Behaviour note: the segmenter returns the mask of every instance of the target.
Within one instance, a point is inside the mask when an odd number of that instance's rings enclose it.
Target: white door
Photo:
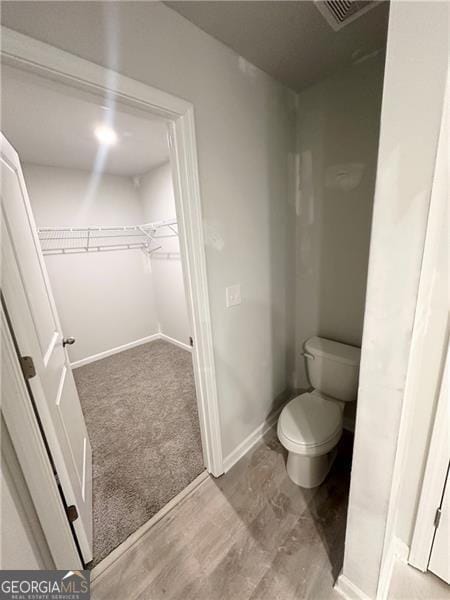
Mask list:
[[[445,581],[450,584],[450,535],[449,516],[450,500],[448,474],[447,475],[447,480],[444,491],[440,511],[439,521],[436,530],[433,542],[428,569]]]
[[[66,504],[70,507],[75,507],[79,517],[72,521],[74,530],[85,564],[92,559],[92,452],[73,376],[63,342],[63,337],[50,286],[18,155],[1,133],[1,137],[2,259],[2,291],[20,355],[32,358],[36,373],[28,381]]]

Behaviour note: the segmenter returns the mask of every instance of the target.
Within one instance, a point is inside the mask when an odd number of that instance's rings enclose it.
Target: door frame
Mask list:
[[[387,598],[395,561],[406,563],[426,572],[435,530],[434,521],[436,510],[440,505],[449,460],[448,421],[441,416],[448,413],[448,308],[448,304],[442,305],[438,312],[435,307],[432,312],[432,291],[437,271],[436,266],[440,251],[442,224],[447,218],[447,163],[446,140],[448,116],[445,108],[448,104],[449,84],[447,79],[444,95],[440,129],[437,146],[428,215],[413,328],[411,339],[406,379],[398,433],[398,440],[391,486],[377,596],[382,599]],[[397,536],[396,525],[401,506],[408,451],[413,440],[412,435],[417,398],[417,375],[421,369],[423,353],[426,348],[431,313],[443,331],[444,341],[433,339],[434,349],[440,355],[437,359],[438,377],[427,399],[430,403],[429,438],[421,452],[426,463],[421,486],[419,482],[416,492],[418,503],[411,546]]]
[[[449,464],[449,439],[450,429],[448,420],[449,406],[449,349],[447,345],[447,354],[444,372],[442,376],[440,392],[432,432],[419,503],[410,552],[408,559],[408,563],[422,571],[427,571],[436,529],[435,521],[436,511],[441,505]]]
[[[181,255],[187,298],[191,316],[194,344],[192,355],[204,462],[207,471],[217,477],[224,473],[220,422],[208,288],[196,141],[195,132],[194,107],[190,102],[135,80],[5,27],[1,27],[1,59],[5,64],[40,75],[45,78],[98,95],[106,96],[126,105],[133,106],[168,120],[168,136],[176,206]]]

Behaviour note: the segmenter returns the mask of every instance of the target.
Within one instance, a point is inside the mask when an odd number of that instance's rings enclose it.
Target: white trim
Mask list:
[[[1,306],[2,385],[2,412],[19,462],[31,496],[56,569],[82,569],[82,565],[67,518],[51,465],[21,370],[14,345],[4,311]]]
[[[224,473],[220,418],[215,371],[214,352],[208,294],[203,221],[201,211],[197,150],[193,107],[191,104],[185,115],[170,124],[169,133],[170,156],[173,178],[180,247],[187,302],[190,309],[194,345],[192,353],[199,411],[200,426],[205,463],[208,471],[217,477]]]
[[[410,564],[423,571],[427,570],[435,532],[434,522],[436,510],[440,505],[450,457],[449,437],[450,431],[448,418],[450,408],[448,392],[449,360],[449,348],[447,339],[447,346],[444,350],[443,360],[441,364],[445,364],[441,382],[428,453],[413,535],[409,560]],[[436,259],[439,255],[439,246],[442,235],[447,241],[447,228],[442,223],[448,223],[448,117],[449,83],[447,79],[443,107],[444,105],[431,197],[431,206],[427,232],[427,243],[424,255],[424,264],[427,268],[428,278],[424,285],[423,296],[427,298],[429,282],[440,273],[436,269]],[[448,329],[448,297],[442,304],[442,313],[444,317],[442,327]],[[427,310],[432,310],[424,300],[421,301]],[[430,392],[430,398],[436,394],[433,388]],[[445,277],[445,268],[442,276]]]
[[[234,450],[225,457],[224,462],[224,473],[228,472],[242,457],[250,451],[253,447],[270,429],[276,425],[279,413],[280,413],[284,405],[284,404],[270,414],[268,418],[261,424],[254,429]]]
[[[47,78],[74,86],[101,96],[106,91],[116,96],[118,100],[131,103],[162,117],[172,119],[184,115],[192,105],[185,100],[101,66],[9,28],[2,26],[1,31],[2,46],[1,55],[6,64],[42,75]]]
[[[446,134],[447,130],[447,112],[444,108],[442,117],[432,185],[430,203],[416,305],[416,309],[410,347],[407,373],[401,413],[397,446],[391,486],[386,527],[377,593],[377,597],[382,599],[387,598],[392,574],[393,549],[401,543],[395,535],[395,528],[400,507],[402,487],[411,436],[410,432],[414,417],[414,395],[417,383],[417,374],[420,369],[425,337],[428,331],[429,316],[432,312],[435,320],[440,313],[443,332],[447,327],[447,311],[445,306],[438,312],[433,304],[430,294],[435,278],[440,275],[436,268],[439,257],[442,234],[442,223],[446,221],[447,209],[447,194],[445,189],[447,169]],[[424,571],[428,563],[432,536],[430,531],[427,536],[427,544],[423,536],[418,534],[418,543],[412,542],[410,555],[406,558],[412,565]],[[443,106],[446,107],[448,102],[448,83],[444,95]],[[430,489],[426,487],[427,491],[425,495],[435,501]],[[437,390],[429,390],[430,398],[434,398]],[[404,543],[405,550],[409,553],[409,547]]]
[[[215,476],[221,475],[223,471],[220,418],[218,402],[207,278],[195,131],[194,110],[191,103],[153,87],[132,79],[2,26],[1,30],[2,44],[1,52],[3,61],[13,66],[37,73],[44,77],[99,95],[107,94],[116,98],[118,102],[138,107],[163,117],[169,121],[169,140],[180,243],[180,248],[188,302],[192,319],[192,330],[195,343],[192,351],[200,426],[204,459],[207,470]]]
[[[377,599],[382,600],[389,598],[389,592],[394,568],[396,563],[401,562],[405,564],[408,562],[409,548],[406,543],[394,535],[391,539],[385,555],[383,557],[383,567],[380,574],[377,591]]]
[[[157,333],[145,337],[122,345],[70,363],[71,368],[74,369],[116,354],[138,346],[158,340],[164,340],[190,352],[192,351],[191,346],[177,340],[161,333]]]
[[[84,358],[70,363],[70,366],[74,369],[83,366],[110,356],[144,344],[151,342],[160,338],[160,334],[157,333],[116,347]]]
[[[448,346],[445,368],[442,379],[440,392],[426,465],[413,537],[409,560],[410,564],[422,571],[427,570],[435,532],[434,522],[436,514],[436,509],[440,506],[449,463],[449,436],[450,432],[449,421],[449,389],[450,353]]]
[[[192,348],[191,346],[180,341],[176,339],[166,335],[167,334],[160,333],[159,336],[160,339],[166,341],[179,347],[190,352],[192,352]]]
[[[354,584],[344,575],[340,574],[335,584],[334,589],[338,594],[347,600],[371,600],[363,591]]]
[[[397,561],[402,563],[407,564],[410,551],[409,547],[404,541],[397,537],[394,537],[394,554]]]
[[[110,569],[116,561],[122,557],[128,550],[132,549],[149,530],[172,510],[179,505],[185,500],[203,483],[209,479],[208,473],[204,471],[194,479],[191,483],[172,499],[159,511],[149,520],[142,525],[138,530],[133,533],[98,564],[91,570],[91,583],[98,579]]]

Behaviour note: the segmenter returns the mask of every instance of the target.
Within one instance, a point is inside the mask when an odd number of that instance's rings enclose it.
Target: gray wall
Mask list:
[[[304,343],[312,334],[359,346],[361,345],[372,212],[375,180],[385,53],[381,53],[332,76],[299,94],[298,127],[297,131],[300,165],[299,191],[297,200],[296,301],[297,382],[299,387],[308,387],[303,358],[301,354]]]
[[[192,334],[186,298],[178,237],[160,239],[156,244],[162,247],[151,254],[151,272],[156,309],[161,333],[189,346],[189,338]],[[138,192],[141,202],[145,223],[177,218],[170,162],[162,164],[139,178]],[[171,232],[165,228],[162,233],[166,235]]]
[[[4,25],[191,101],[195,107],[201,190],[207,240],[207,265],[224,455],[228,455],[257,427],[263,423],[273,407],[276,398],[287,389],[293,370],[294,327],[293,316],[293,251],[294,245],[293,206],[288,202],[289,186],[288,177],[290,153],[295,152],[295,95],[161,3],[4,2],[2,6],[2,20]],[[243,303],[231,309],[225,308],[225,286],[241,283]]]

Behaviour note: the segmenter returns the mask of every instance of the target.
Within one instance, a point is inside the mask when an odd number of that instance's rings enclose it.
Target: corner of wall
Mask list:
[[[334,589],[340,596],[346,600],[371,600],[369,596],[368,596],[361,590],[350,580],[346,576],[341,573],[338,578],[334,587]]]

